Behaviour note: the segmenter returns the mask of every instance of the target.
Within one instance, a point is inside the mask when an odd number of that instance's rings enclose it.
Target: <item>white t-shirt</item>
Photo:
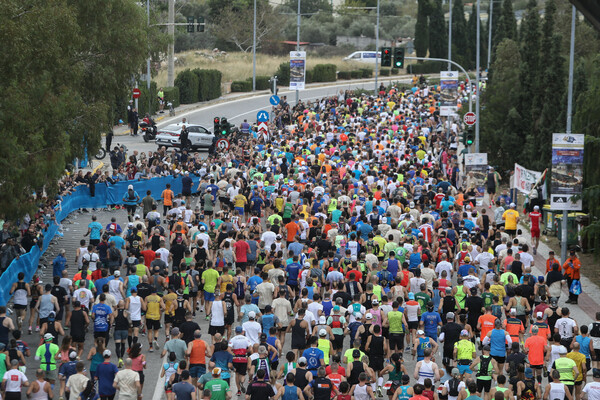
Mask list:
[[[251,343],[251,344],[255,344],[260,343],[260,334],[262,330],[261,324],[253,320],[250,320],[242,324],[242,327],[245,333],[245,335]]]
[[[217,300],[212,303],[211,310],[211,316],[210,325],[215,326],[224,326],[225,324],[224,317],[223,304],[222,300]]]
[[[566,317],[568,318],[561,318],[557,320],[555,324],[555,328],[557,328],[561,338],[570,338],[574,337],[573,328],[577,326],[573,319]]]
[[[229,346],[234,350],[247,348],[252,345],[252,343],[246,336],[242,335],[235,335],[229,342]]]
[[[484,251],[476,256],[475,260],[479,265],[480,267],[484,269],[484,270],[488,268],[488,266],[489,262],[493,259],[493,255],[488,252]]]
[[[530,267],[532,264],[534,260],[533,256],[531,254],[524,252],[520,252],[520,258],[524,268],[526,267]]]
[[[316,321],[319,317],[319,309],[322,313],[323,311],[323,305],[319,303],[315,302],[311,302],[313,303],[308,304],[307,310],[312,313]]]
[[[160,256],[161,260],[168,264],[169,252],[170,251],[165,248],[161,248],[157,249],[155,253],[156,253]]]
[[[440,261],[436,266],[435,271],[438,275],[438,278],[441,279],[442,277],[441,275],[443,270],[447,271],[447,279],[451,279],[452,277],[452,272],[453,268],[451,263],[447,261]]]
[[[594,382],[596,381],[587,383],[583,389],[583,393],[587,393],[588,397],[588,400],[600,400],[600,382]]]
[[[88,253],[83,255],[83,260],[88,261],[89,263],[89,271],[94,272],[97,268],[97,263],[99,260],[99,255],[96,253]]]
[[[23,373],[17,369],[11,369],[4,374],[3,378],[6,382],[6,389],[5,387],[6,392],[21,392],[21,387],[23,383],[28,381],[27,377]]]

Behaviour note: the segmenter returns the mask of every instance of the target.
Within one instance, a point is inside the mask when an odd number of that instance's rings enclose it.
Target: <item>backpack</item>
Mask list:
[[[535,400],[536,396],[535,389],[535,384],[533,380],[525,380],[524,383],[525,384],[525,388],[521,395],[521,399],[526,400]]]
[[[459,379],[453,378],[448,381],[449,388],[448,393],[448,394],[453,397],[457,397],[459,394],[458,388],[461,382]]]
[[[134,191],[132,190],[128,191],[128,200],[130,201],[134,201],[136,200],[136,196]]]
[[[173,287],[175,291],[179,290],[181,287],[181,282],[182,278],[180,274],[172,274],[169,278],[169,285]]]
[[[109,257],[110,261],[119,261],[121,253],[120,254],[120,250],[119,250],[115,247],[116,248],[111,248],[109,252]]]
[[[380,277],[379,282],[382,287],[389,287],[390,281],[391,283],[394,279],[392,275],[389,271],[385,270],[382,270],[381,273]]]
[[[342,326],[339,315],[331,315],[332,319],[331,327],[332,329],[337,328],[341,328]]]
[[[547,288],[545,284],[544,285],[540,285],[538,289],[538,295],[540,298],[546,296],[547,296]]]
[[[599,338],[600,336],[600,323],[598,322],[593,322],[592,324],[592,328],[590,331],[590,336],[592,337]]]

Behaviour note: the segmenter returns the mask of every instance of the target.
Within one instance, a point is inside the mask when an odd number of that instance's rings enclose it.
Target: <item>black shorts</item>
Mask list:
[[[408,328],[411,330],[417,330],[419,326],[419,322],[418,320],[416,321],[408,321]]]
[[[140,384],[143,384],[145,380],[145,376],[143,371],[135,371],[138,372],[140,380]]]
[[[187,190],[183,191],[185,190],[182,190],[182,196],[191,196],[191,191]]]
[[[404,348],[404,337],[405,339],[404,333],[390,333],[389,336],[389,344],[390,350],[394,351],[396,348],[398,352],[402,352]]]
[[[27,309],[27,305],[25,305],[13,304],[13,308],[16,310],[25,310]],[[6,392],[9,393],[11,392]]]
[[[505,233],[506,233],[511,236],[514,236],[516,233],[516,229],[505,229]]]
[[[495,186],[493,187],[487,187],[486,189],[488,194],[495,194],[496,192],[496,188]]]
[[[235,319],[232,311],[231,315],[226,315],[224,319],[225,326],[230,326],[234,324],[234,321]]]
[[[449,348],[444,347],[443,352],[443,357],[445,358],[452,359],[453,357],[453,347],[447,347]]]
[[[334,335],[333,343],[333,347],[336,349],[342,349],[343,347],[343,345],[344,335]]]
[[[147,329],[152,330],[160,330],[161,326],[160,320],[157,320],[149,319],[147,317],[146,322]]]
[[[492,379],[486,380],[477,379],[476,384],[477,382],[477,391],[478,393],[482,393],[485,389],[485,393],[489,393],[491,389],[491,387]]]
[[[539,370],[543,369],[543,365],[531,365],[529,366],[533,369],[537,369]]]
[[[306,347],[306,341],[304,340],[296,342],[292,338],[291,349],[296,350],[304,350]]]
[[[600,361],[600,349],[594,349],[594,353],[592,355],[592,359],[593,357],[594,361]]]
[[[82,345],[85,341],[85,336],[80,336],[76,334],[75,333],[72,337],[72,342],[75,343],[82,343]]]
[[[164,323],[167,324],[172,324],[174,319],[174,316],[166,315],[165,313],[164,318]]]
[[[493,359],[497,361],[496,362],[500,364],[504,364],[506,361],[506,357],[504,356],[492,356]]]
[[[209,335],[213,336],[217,333],[224,334],[225,328],[225,326],[216,326],[210,325],[208,331]]]
[[[195,291],[190,291],[189,296],[191,298],[197,298],[198,294],[198,290],[193,290]]]
[[[139,328],[141,325],[141,320],[137,320],[135,321],[131,321],[132,327],[133,328]]]
[[[94,246],[96,246],[100,243],[100,239],[90,239],[89,243]]]
[[[575,381],[574,384],[576,386],[581,386],[583,382],[584,381]]]
[[[384,358],[380,356],[375,356],[371,355],[369,359],[369,367],[371,368],[376,372],[383,370],[384,366]]]
[[[247,374],[247,362],[233,362],[233,365],[236,373],[241,375],[244,376]]]
[[[128,213],[134,214],[137,207],[136,205],[125,205],[126,209]]]

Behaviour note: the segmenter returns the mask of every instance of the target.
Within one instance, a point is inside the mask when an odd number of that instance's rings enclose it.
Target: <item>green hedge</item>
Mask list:
[[[155,114],[158,110],[157,86],[156,82],[152,81],[151,80],[150,91],[148,91],[147,84],[145,81],[138,86],[141,92],[140,98],[138,100],[138,114],[142,120],[146,113]],[[149,98],[150,96],[150,103],[151,111],[148,110]]]
[[[269,83],[270,77],[268,76],[256,76],[256,90],[265,90],[270,89],[270,81]],[[250,82],[252,82],[252,80],[250,77]]]
[[[252,81],[250,80],[246,80],[244,81],[233,81],[231,85],[231,91],[234,92],[248,92],[252,91]]]
[[[383,76],[390,76],[390,71],[391,73],[390,69],[381,69],[379,72],[380,75]]]
[[[314,79],[314,71],[312,70],[306,70],[305,73],[305,82],[306,84],[316,82]]]
[[[276,73],[275,74],[278,78],[278,85],[285,86],[289,86],[290,80],[290,67],[289,62],[285,62],[280,64],[278,69]]]
[[[207,101],[221,97],[221,87],[222,73],[217,70],[199,69],[198,68],[191,71],[196,74],[198,78],[198,101]]]
[[[373,69],[371,68],[361,68],[360,70],[362,73],[362,78],[369,78],[373,77]]]
[[[175,86],[173,87],[165,87],[163,88],[165,99],[165,109],[166,107],[166,103],[170,101],[172,102],[174,107],[178,107],[180,104],[180,95],[179,88]]]
[[[434,73],[438,73],[443,70],[444,70],[447,63],[438,61],[426,61],[422,63],[411,64],[406,67],[407,74],[419,74]]]
[[[313,82],[332,82],[336,81],[336,70],[337,68],[335,64],[318,64],[311,70],[312,74],[312,78],[311,76]]]
[[[362,71],[358,70],[354,70],[356,71],[351,71],[351,78],[354,79],[360,79],[362,76]]]
[[[349,71],[339,71],[337,76],[339,80],[340,79],[347,80],[351,79],[351,72]]]
[[[395,68],[392,68],[391,71],[391,75],[398,75],[400,73],[399,69]]]
[[[189,69],[186,69],[178,74],[174,82],[175,86],[179,88],[180,96],[180,104],[189,104],[198,102],[199,86],[199,80],[198,75]]]

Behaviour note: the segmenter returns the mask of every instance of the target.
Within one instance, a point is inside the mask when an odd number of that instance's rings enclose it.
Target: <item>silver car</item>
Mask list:
[[[193,150],[203,148],[208,148],[212,145],[214,136],[206,127],[196,124],[185,124],[189,134],[188,139]],[[160,129],[159,130],[156,137],[156,143],[158,147],[164,146],[167,147],[180,147],[180,135],[183,124],[179,123],[177,124],[172,124]]]

